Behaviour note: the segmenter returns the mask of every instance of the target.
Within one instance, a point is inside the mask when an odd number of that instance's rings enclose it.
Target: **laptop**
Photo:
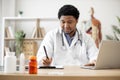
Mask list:
[[[103,40],[101,44],[99,49],[99,53],[97,58],[96,65],[94,66],[81,66],[81,68],[92,69],[111,69],[118,68],[116,69],[120,68],[120,41],[110,40]]]

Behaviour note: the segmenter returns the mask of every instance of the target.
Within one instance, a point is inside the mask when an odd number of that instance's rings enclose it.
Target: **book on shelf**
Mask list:
[[[35,36],[36,31],[36,27],[34,27],[31,38],[34,38]]]
[[[43,37],[45,36],[45,29],[43,28],[41,28],[41,32]]]
[[[30,37],[35,38],[43,38],[45,34],[45,29],[40,27],[39,24],[39,19],[37,19],[36,27],[34,27],[32,34],[32,36]]]
[[[10,33],[7,27],[5,29],[5,37],[10,38]]]
[[[43,38],[42,31],[41,33],[41,29],[38,25],[37,30],[37,38]]]
[[[7,39],[8,38],[14,38],[14,36],[11,26],[7,26],[9,27],[6,27],[5,31]]]
[[[4,47],[5,54],[8,52],[10,52],[10,48],[8,47]]]

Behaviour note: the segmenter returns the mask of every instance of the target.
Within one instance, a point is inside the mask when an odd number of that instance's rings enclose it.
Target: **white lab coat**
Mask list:
[[[49,57],[52,57],[52,61],[51,65],[82,65],[87,63],[93,60],[96,60],[98,54],[98,50],[92,38],[86,34],[84,33],[79,32],[81,31],[79,30],[78,29],[80,38],[82,41],[82,47],[79,40],[78,42],[78,32],[76,32],[75,36],[70,46],[69,45],[64,35],[63,33],[62,35],[62,31],[60,27],[59,29],[56,29],[51,31],[47,33],[43,41],[42,42],[37,54],[37,60],[39,65],[42,65],[42,62],[41,61],[44,56],[45,58],[45,54],[43,46],[45,46]],[[63,34],[64,46],[65,44],[65,49],[63,48],[62,41],[62,36]],[[81,33],[82,35],[82,36],[81,38]]]

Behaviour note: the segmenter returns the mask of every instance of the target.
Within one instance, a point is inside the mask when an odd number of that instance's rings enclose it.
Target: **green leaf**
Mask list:
[[[119,41],[119,39],[114,31],[114,34],[115,40]]]
[[[106,38],[110,40],[115,40],[120,41],[119,37],[118,37],[120,34],[120,19],[117,15],[117,19],[119,23],[119,26],[113,25],[112,24],[113,34],[115,35],[112,36],[110,35],[106,35]]]
[[[120,19],[117,15],[117,18],[120,24]]]
[[[114,38],[110,35],[106,35],[106,38],[109,40],[114,40]]]
[[[25,39],[25,33],[23,31],[19,31],[15,33],[15,37],[16,45],[16,52],[17,54],[22,52],[22,48],[24,37]]]
[[[119,26],[113,25],[112,28],[114,32],[120,33],[120,28],[117,27]]]

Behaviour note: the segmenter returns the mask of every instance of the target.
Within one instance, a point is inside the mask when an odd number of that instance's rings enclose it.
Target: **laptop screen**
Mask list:
[[[108,40],[103,40],[100,47],[98,56],[96,64],[96,69],[111,68],[120,68],[120,61],[119,63],[120,59],[120,41]]]

